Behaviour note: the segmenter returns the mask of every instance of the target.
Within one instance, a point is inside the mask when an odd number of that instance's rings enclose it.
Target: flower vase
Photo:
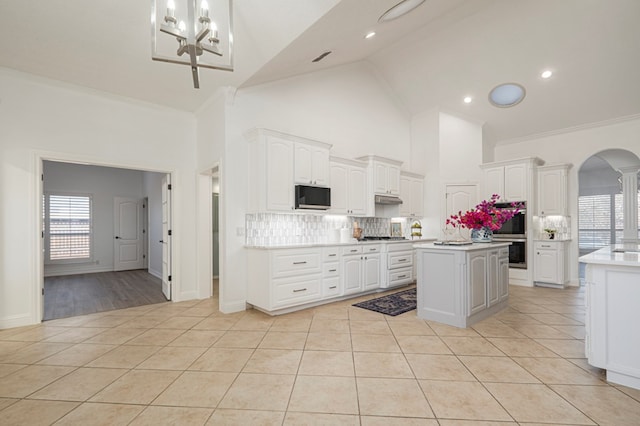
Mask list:
[[[479,243],[489,243],[493,241],[493,231],[487,227],[482,228],[478,229],[471,229],[471,241]]]

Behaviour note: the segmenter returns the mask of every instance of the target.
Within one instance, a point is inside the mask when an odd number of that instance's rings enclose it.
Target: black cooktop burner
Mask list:
[[[385,240],[406,240],[406,238],[404,237],[400,237],[382,236],[365,236],[361,239],[364,241]]]

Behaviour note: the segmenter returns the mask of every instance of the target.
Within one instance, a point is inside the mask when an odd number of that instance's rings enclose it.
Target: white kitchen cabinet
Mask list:
[[[567,263],[568,255],[567,251],[568,245],[568,241],[552,240],[540,241],[535,242],[534,273],[534,283],[539,286],[558,287],[564,287],[568,280],[568,267]]]
[[[329,145],[321,143],[312,144],[308,143],[296,142],[294,146],[294,178],[296,184],[319,186],[329,186],[330,181],[329,162]]]
[[[400,198],[403,202],[400,206],[400,216],[407,217],[424,217],[424,209],[423,176],[406,172],[402,172],[400,176]]]
[[[335,214],[345,214],[357,216],[362,216],[367,214],[367,191],[366,164],[356,161],[331,157],[330,167],[331,185],[331,206],[330,213]]]
[[[566,216],[568,213],[568,171],[571,165],[567,164],[560,164],[558,165],[541,166],[537,168],[537,206],[536,211],[538,216],[546,216],[553,215]]]
[[[322,272],[323,276],[322,287],[322,298],[325,299],[335,297],[342,295],[342,287],[340,278],[341,274],[341,270],[340,259],[341,259],[339,247],[335,246],[323,247],[323,257]]]
[[[386,244],[386,254],[384,254],[383,265],[386,263],[386,268],[382,268],[386,270],[386,276],[381,279],[381,287],[386,288],[390,288],[408,284],[413,282],[415,276],[413,271],[414,263],[414,255],[413,244],[409,242],[397,242]]]
[[[481,165],[484,177],[483,190],[483,198],[488,198],[495,194],[501,195],[501,201],[528,201],[532,198],[533,186],[533,166],[543,163],[537,158],[527,158],[502,162],[488,163]]]
[[[438,246],[431,244],[416,244],[418,271],[418,317],[458,327],[468,327],[508,306],[508,243],[500,243],[482,244],[476,243],[469,246]]]
[[[350,246],[344,248],[342,260],[343,286],[345,295],[373,290],[380,287],[380,270],[381,266],[380,261],[380,246],[367,245],[366,247],[360,246]]]
[[[323,275],[322,270],[322,250],[318,248],[303,248],[305,249],[249,250],[248,259],[250,263],[247,292],[247,302],[267,312],[317,301],[322,298]]]
[[[253,129],[245,135],[249,143],[249,177],[248,212],[292,212],[294,208],[294,199],[295,173],[308,176],[307,185],[315,180],[317,185],[328,186],[329,175],[328,166],[328,153],[331,145],[316,141],[267,129]],[[298,147],[310,147],[307,152],[303,148],[300,152],[300,165],[296,168],[294,160]],[[313,166],[316,162],[320,166]]]
[[[376,156],[371,155],[363,157],[356,158],[369,164],[369,170],[371,186],[374,194],[389,195],[399,196],[400,192],[400,168],[403,162]]]

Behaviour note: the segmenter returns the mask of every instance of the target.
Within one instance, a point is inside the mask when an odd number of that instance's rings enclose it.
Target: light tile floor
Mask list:
[[[350,306],[357,301],[379,296],[372,295],[272,318],[254,310],[228,315],[218,312],[218,299],[160,304],[57,320],[31,327],[0,330],[0,425],[214,425],[518,425],[640,425],[640,391],[605,383],[603,372],[588,365],[583,354],[584,324],[583,292],[579,289],[559,290],[510,286],[510,307],[471,328],[461,329],[417,319],[415,310],[394,318]]]

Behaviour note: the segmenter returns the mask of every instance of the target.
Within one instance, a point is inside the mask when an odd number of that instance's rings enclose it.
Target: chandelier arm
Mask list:
[[[202,44],[201,47],[204,50],[208,52],[216,55],[221,57],[223,54],[216,45],[212,45]]]
[[[194,86],[197,90],[199,87],[199,75],[197,59],[197,53],[196,46],[192,44],[187,46],[190,59],[190,63],[191,67]]]
[[[199,43],[210,33],[210,29],[205,27],[206,28],[202,28],[202,30],[196,35],[196,39],[197,43]]]
[[[160,27],[160,31],[170,35],[174,36],[179,39],[184,40],[186,40],[186,38],[181,31],[177,28],[172,27],[162,24]]]

